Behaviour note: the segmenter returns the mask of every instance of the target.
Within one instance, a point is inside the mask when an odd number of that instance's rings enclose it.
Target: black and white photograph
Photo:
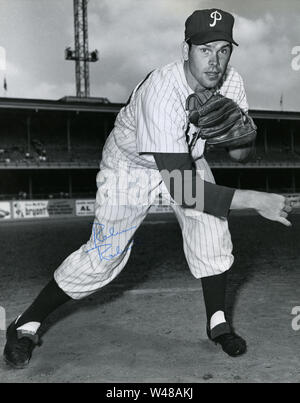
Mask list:
[[[234,383],[299,383],[300,319],[300,76],[300,0],[116,0],[0,0],[0,383],[99,383],[101,398],[111,401],[163,400],[167,399],[200,400],[199,384]]]

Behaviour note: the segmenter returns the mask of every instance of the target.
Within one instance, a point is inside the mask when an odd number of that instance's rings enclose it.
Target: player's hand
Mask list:
[[[263,217],[272,221],[278,222],[286,226],[292,226],[291,222],[287,220],[288,214],[294,209],[292,208],[300,204],[300,197],[284,197],[286,196],[271,193],[257,192],[256,211]]]

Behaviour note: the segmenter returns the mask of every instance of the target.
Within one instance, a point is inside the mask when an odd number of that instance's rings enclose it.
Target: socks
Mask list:
[[[211,329],[221,323],[226,322],[225,315],[225,302],[226,290],[227,276],[227,272],[218,275],[204,278],[201,279],[205,304],[206,308],[207,318],[207,322]]]
[[[17,320],[18,329],[28,333],[35,334],[44,320],[53,312],[71,299],[57,284],[54,279],[41,291],[41,292],[32,304]],[[227,276],[227,272],[222,274],[201,279],[207,316],[207,322],[210,326],[211,329],[221,323],[226,322],[225,315],[225,300]]]
[[[29,308],[17,319],[16,323],[18,327],[18,330],[22,330],[29,333],[36,333],[43,321],[54,311],[59,307],[69,301],[71,298],[61,290],[57,284],[54,279],[41,291],[39,295]]]
[[[19,330],[25,333],[28,333],[33,335],[36,334],[41,325],[41,323],[37,322],[29,322],[24,325],[17,328],[17,330]]]
[[[226,322],[225,315],[223,311],[218,311],[211,317],[210,322],[210,329],[212,329],[218,325]]]

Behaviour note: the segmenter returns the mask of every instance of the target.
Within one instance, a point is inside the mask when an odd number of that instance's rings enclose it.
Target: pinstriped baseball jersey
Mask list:
[[[227,71],[223,79],[218,92],[222,95],[235,101],[244,112],[247,113],[249,108],[244,87],[244,83],[242,78],[238,72],[234,68],[230,66]]]
[[[215,182],[212,173],[204,158],[196,158],[202,156],[205,142],[199,139],[190,149],[187,133],[187,117],[185,106],[187,96],[193,92],[189,87],[186,81],[182,62],[176,62],[153,72],[146,81],[133,92],[129,104],[120,111],[114,128],[105,145],[97,179],[98,190],[96,199],[95,220],[90,240],[66,259],[56,271],[54,277],[59,286],[73,299],[80,299],[93,293],[113,280],[125,266],[130,255],[135,232],[148,213],[150,206],[160,193],[170,201],[170,195],[163,181],[152,156],[146,153],[157,152],[192,153],[198,170],[206,181]],[[192,209],[185,209],[171,200],[171,205],[176,215],[182,230],[184,251],[191,272],[197,278],[215,275],[229,270],[234,260],[232,253],[232,243],[227,221]],[[130,178],[129,182],[135,184],[135,190],[143,190],[144,184],[140,179],[142,170],[151,174],[146,189],[147,203],[114,205],[104,190],[108,178],[119,178],[120,163],[122,169]],[[233,68],[229,67],[219,89],[220,93],[233,99],[245,110],[248,108],[242,79]],[[129,193],[129,184],[122,184],[122,192]]]
[[[183,62],[175,62],[154,71],[142,85],[138,85],[132,95],[129,104],[121,110],[117,117],[114,130],[111,134],[120,150],[133,164],[147,168],[156,169],[156,165],[153,157],[150,153],[160,152],[173,153],[186,153],[190,151],[195,159],[201,157],[203,153],[205,142],[200,139],[193,146],[191,151],[187,142],[186,131],[188,123],[185,105],[187,97],[193,92],[187,82],[183,67]],[[233,99],[245,112],[249,111],[242,78],[234,68],[229,66],[218,91],[224,96]],[[196,128],[190,129],[195,132]]]

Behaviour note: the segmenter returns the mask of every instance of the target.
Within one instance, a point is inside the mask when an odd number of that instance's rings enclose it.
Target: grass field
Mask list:
[[[0,382],[209,382],[300,382],[300,371],[298,357],[300,349],[300,334],[292,329],[292,308],[300,305],[300,261],[299,252],[300,230],[300,215],[290,216],[294,227],[288,228],[253,215],[245,216],[238,215],[230,217],[230,223],[236,260],[229,277],[228,305],[236,330],[248,341],[248,354],[237,359],[229,358],[217,347],[207,340],[205,333],[206,324],[202,296],[201,283],[193,278],[190,273],[183,254],[180,229],[176,222],[160,223],[147,223],[140,228],[137,234],[135,247],[127,267],[115,281],[96,294],[80,302],[71,302],[50,317],[44,330],[44,345],[35,350],[30,367],[23,371],[10,370],[4,363],[0,363]],[[90,220],[68,220],[30,223],[13,223],[0,225],[1,259],[0,305],[6,309],[8,323],[24,310],[51,276],[56,268],[65,257],[88,239],[91,227]],[[3,330],[0,334],[0,346],[2,351],[6,340]]]

